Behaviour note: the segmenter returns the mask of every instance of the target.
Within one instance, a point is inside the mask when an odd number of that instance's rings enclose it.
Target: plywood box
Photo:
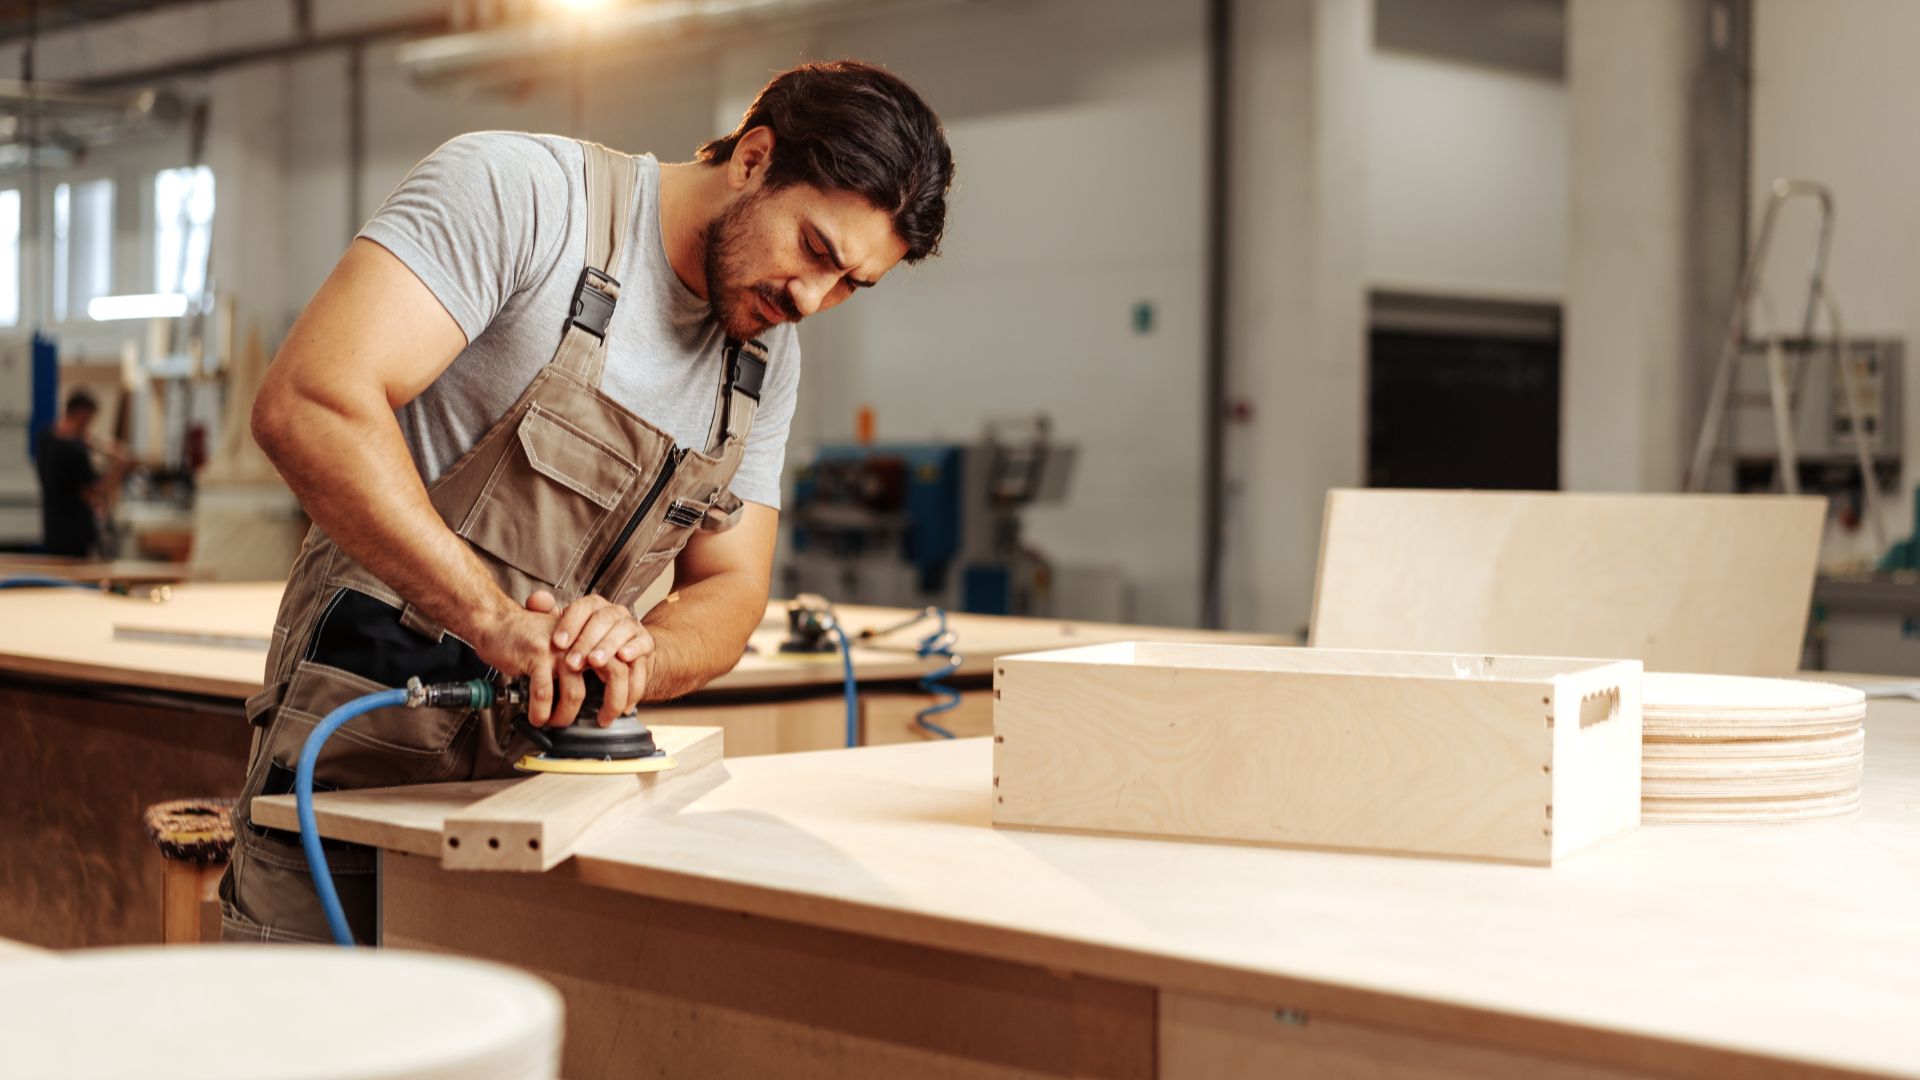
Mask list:
[[[995,665],[994,823],[999,826],[1461,857],[1545,865],[1639,824],[1642,665],[1637,662],[1137,642],[1002,657]]]

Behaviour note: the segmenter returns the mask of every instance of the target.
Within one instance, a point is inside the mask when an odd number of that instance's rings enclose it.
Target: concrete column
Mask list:
[[[1570,0],[1568,7],[1571,179],[1563,391],[1563,486],[1571,490],[1677,491],[1705,404],[1698,388],[1725,319],[1737,271],[1742,223],[1740,110],[1721,107],[1725,82],[1738,74],[1727,58],[1726,5],[1712,0]]]
[[[271,352],[307,297],[290,298],[288,286],[292,221],[286,181],[290,134],[286,96],[287,68],[280,64],[260,64],[218,72],[208,80],[213,121],[206,155],[216,179],[216,203],[211,272],[218,290],[235,298],[237,335],[258,329]]]
[[[1365,63],[1372,46],[1372,4],[1366,0],[1243,0],[1235,4],[1228,316],[1229,398],[1245,405],[1245,419],[1230,427],[1227,449],[1226,623],[1234,627],[1289,632],[1304,626],[1310,610],[1326,490],[1362,483],[1365,385],[1364,293]]]

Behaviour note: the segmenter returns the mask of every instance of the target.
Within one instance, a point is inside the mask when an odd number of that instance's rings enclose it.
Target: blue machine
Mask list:
[[[821,448],[812,464],[801,471],[794,490],[792,552],[822,554],[837,560],[857,560],[875,556],[897,560],[916,568],[921,590],[930,594],[943,590],[954,559],[960,555],[965,447],[951,445],[832,445]],[[828,513],[809,513],[831,507]]]
[[[1062,498],[1073,449],[1049,444],[1043,419],[1030,439],[1011,444],[993,432],[979,444],[839,444],[822,447],[799,474],[786,517],[792,532],[784,585],[788,594],[817,593],[840,603],[938,607],[987,614],[1033,614],[1049,580],[1045,561],[1021,544],[1019,512],[1028,505]]]

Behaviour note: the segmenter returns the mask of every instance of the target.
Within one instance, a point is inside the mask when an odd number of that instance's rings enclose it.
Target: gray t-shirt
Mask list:
[[[397,414],[422,479],[429,484],[482,437],[552,357],[560,341],[585,258],[583,153],[579,143],[563,137],[486,131],[456,137],[414,167],[360,234],[392,252],[419,277],[457,322],[470,343],[435,382]],[[704,449],[720,384],[725,335],[702,300],[680,283],[666,256],[659,224],[659,165],[651,155],[640,157],[632,225],[614,276],[623,286],[610,331],[602,391],[688,446]],[[762,337],[771,354],[761,402],[732,491],[741,498],[778,509],[784,453],[799,378],[800,352],[793,326],[783,323]]]

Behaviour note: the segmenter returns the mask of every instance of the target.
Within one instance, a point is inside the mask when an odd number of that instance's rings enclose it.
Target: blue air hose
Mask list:
[[[323,744],[335,731],[358,716],[381,708],[433,706],[457,708],[485,708],[492,705],[495,695],[493,684],[480,680],[424,686],[412,679],[406,688],[375,691],[346,702],[329,712],[308,735],[298,760],[295,777],[295,795],[302,844],[316,891],[335,943],[350,948],[356,944],[337,893],[324,852],[313,807],[313,773]]]
[[[929,607],[903,621],[883,628],[862,630],[860,637],[864,640],[885,636],[910,628],[932,617],[938,621],[936,630],[917,644],[915,652],[919,658],[940,658],[948,661],[947,666],[922,677],[917,684],[920,691],[941,699],[938,703],[920,711],[915,716],[915,725],[942,738],[952,739],[957,737],[949,728],[932,721],[931,717],[953,710],[960,705],[962,697],[959,691],[944,681],[959,670],[963,661],[952,651],[958,636],[948,628],[947,612],[937,607]]]
[[[858,692],[851,655],[851,645],[845,631],[835,617],[829,624],[829,628],[837,637],[843,662],[844,682],[844,693],[846,706],[845,745],[850,748],[859,746]]]
[[[938,619],[938,629],[920,642],[916,652],[920,658],[939,657],[948,660],[948,665],[941,670],[927,674],[919,680],[918,686],[924,692],[942,699],[939,703],[922,710],[915,715],[915,723],[922,728],[947,739],[957,738],[952,730],[934,722],[930,718],[957,708],[961,702],[962,696],[958,690],[943,681],[961,668],[962,660],[951,651],[958,638],[948,630],[946,613],[942,609],[934,608],[930,612]]]

